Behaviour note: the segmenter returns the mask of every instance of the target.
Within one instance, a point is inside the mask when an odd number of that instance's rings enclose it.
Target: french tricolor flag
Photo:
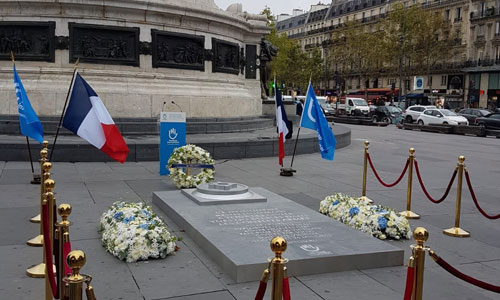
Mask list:
[[[129,149],[115,124],[100,98],[85,80],[75,71],[74,79],[71,86],[69,103],[63,121],[63,126],[87,141],[94,146],[99,149],[118,162],[124,163],[129,152]]]
[[[276,121],[278,132],[279,137],[278,144],[279,164],[283,167],[283,159],[285,156],[285,152],[284,145],[286,138],[289,133],[289,129],[290,123],[288,120],[282,99],[281,93],[278,88],[276,84],[276,79],[275,82],[275,92],[276,114]]]

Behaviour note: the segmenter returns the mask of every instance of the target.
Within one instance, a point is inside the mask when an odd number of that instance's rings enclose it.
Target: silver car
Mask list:
[[[416,121],[422,112],[427,109],[436,109],[436,107],[434,106],[429,106],[413,105],[404,110],[402,116],[406,123],[411,123],[415,121]]]
[[[418,117],[417,122],[420,125],[438,124],[459,125],[469,125],[469,123],[465,117],[459,116],[455,113],[445,109],[439,109],[433,108],[435,109],[427,109]]]

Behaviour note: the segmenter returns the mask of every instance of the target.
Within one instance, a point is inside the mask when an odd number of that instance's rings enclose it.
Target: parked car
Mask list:
[[[484,117],[480,117],[476,119],[475,123],[479,126],[480,126],[484,127],[488,129],[500,129],[500,112],[498,113],[492,113]]]
[[[417,122],[420,125],[438,124],[461,125],[468,125],[469,123],[465,117],[459,116],[455,113],[445,109],[438,109],[435,108],[431,109],[427,109],[418,117]]]
[[[335,110],[330,103],[327,103],[325,97],[317,97],[317,99],[320,105],[325,116],[333,115],[335,114]]]
[[[415,121],[416,121],[422,112],[427,109],[434,109],[437,107],[433,106],[429,106],[413,105],[404,110],[402,116],[406,123],[411,123]]]
[[[396,123],[400,121],[402,112],[399,108],[392,106],[378,106],[371,112],[372,114],[372,122]]]
[[[346,114],[355,116],[354,115],[356,114],[356,110],[359,110],[363,115],[368,116],[369,114],[369,109],[368,104],[365,99],[359,98],[354,98],[348,97],[344,100],[340,100],[346,102],[344,103],[339,103],[338,105],[338,109],[345,112]]]
[[[469,124],[475,124],[475,120],[478,118],[483,117],[490,114],[491,112],[485,109],[469,108],[467,109],[463,109],[458,112],[458,115],[460,115],[466,118],[469,122]]]

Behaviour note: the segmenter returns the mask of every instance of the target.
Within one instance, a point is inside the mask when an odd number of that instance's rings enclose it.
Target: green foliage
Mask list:
[[[270,8],[266,5],[264,9],[260,12],[260,15],[265,15],[267,18],[267,26],[270,27],[274,28],[276,24],[275,22],[276,18],[275,17],[272,13]]]

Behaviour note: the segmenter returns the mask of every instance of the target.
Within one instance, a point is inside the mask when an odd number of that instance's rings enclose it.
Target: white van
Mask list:
[[[359,98],[355,98],[347,97],[344,104],[339,104],[339,109],[344,110],[345,110],[348,115],[353,115],[355,114],[355,110],[359,110],[363,115],[368,116],[369,114],[369,108],[368,104],[365,99]]]

